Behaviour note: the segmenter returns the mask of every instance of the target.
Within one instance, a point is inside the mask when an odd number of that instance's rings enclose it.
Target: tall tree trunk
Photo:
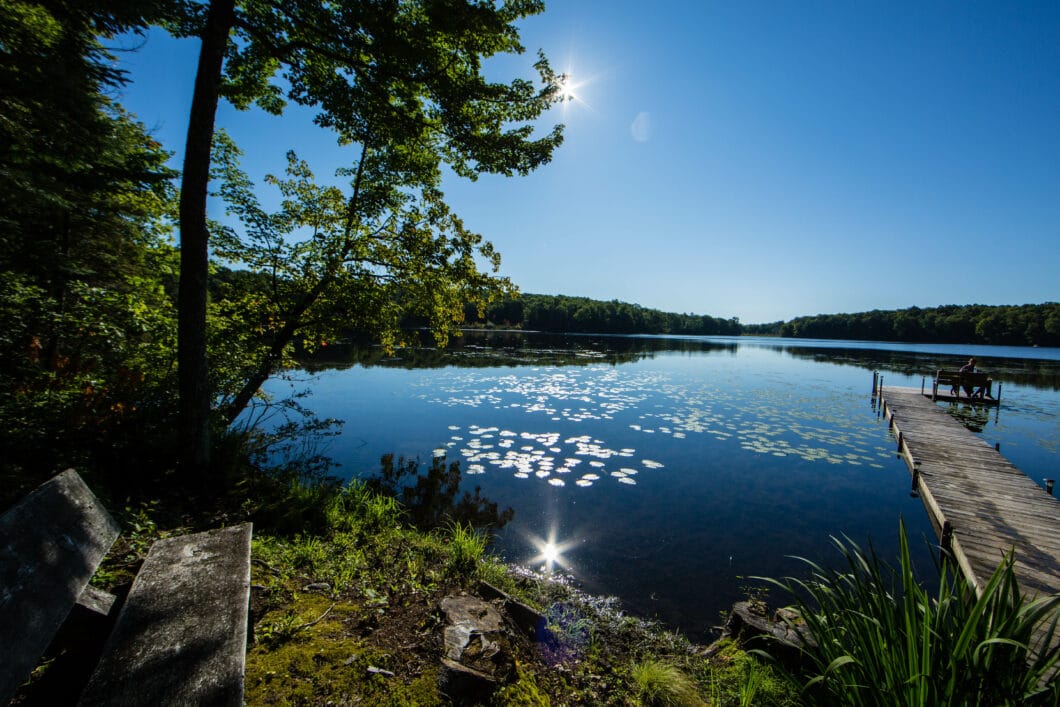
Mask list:
[[[180,461],[183,475],[205,479],[209,467],[211,394],[208,378],[206,335],[206,320],[208,253],[208,237],[206,211],[212,140],[223,65],[229,34],[235,19],[235,0],[212,0],[202,39],[186,140],[180,200],[181,268],[178,301],[178,380],[180,403]]]

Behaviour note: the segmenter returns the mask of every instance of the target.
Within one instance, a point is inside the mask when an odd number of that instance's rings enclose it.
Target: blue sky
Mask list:
[[[577,86],[578,100],[552,110],[547,123],[566,123],[565,142],[551,163],[527,178],[447,179],[446,194],[467,225],[492,240],[503,256],[502,271],[525,291],[625,300],[655,308],[764,322],[810,314],[955,304],[1021,304],[1060,300],[1060,2],[759,2],[552,0],[545,13],[522,24],[527,55],[488,63],[492,78],[527,76],[537,48]],[[152,33],[138,51],[120,53],[132,81],[119,98],[172,152],[181,153],[197,53],[197,44]],[[311,125],[311,113],[292,107],[280,118],[222,107],[218,119],[248,154],[243,164],[254,180],[283,169],[285,150],[294,148],[323,179],[355,158],[352,148],[338,149],[332,135]]]

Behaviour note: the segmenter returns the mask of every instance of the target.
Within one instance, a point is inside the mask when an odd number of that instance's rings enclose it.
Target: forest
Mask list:
[[[604,301],[561,295],[524,294],[494,302],[487,306],[482,319],[473,307],[465,309],[465,316],[470,325],[483,324],[505,328],[510,327],[559,333],[578,332],[623,334],[740,335],[741,327],[738,318],[723,319],[705,315],[669,313],[616,300]]]
[[[1054,302],[1014,306],[952,305],[930,308],[913,307],[900,310],[808,316],[771,324],[744,327],[743,333],[801,338],[846,339],[897,342],[920,342],[1055,347],[1060,346],[1060,304]]]
[[[612,333],[617,334],[736,335],[778,336],[795,338],[840,339],[898,342],[928,342],[1053,347],[1060,346],[1060,303],[1014,306],[954,305],[932,308],[913,307],[901,310],[809,316],[763,324],[743,324],[736,318],[724,319],[707,315],[665,312],[615,300],[606,301],[560,295],[523,294],[490,303],[481,319],[473,307],[465,308],[466,320],[472,324],[552,332]]]

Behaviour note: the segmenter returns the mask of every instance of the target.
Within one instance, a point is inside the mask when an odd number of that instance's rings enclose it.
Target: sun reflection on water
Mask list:
[[[556,532],[553,528],[548,535],[548,540],[532,534],[528,534],[528,539],[538,553],[528,562],[532,566],[540,567],[540,571],[551,572],[558,568],[565,570],[570,569],[570,562],[565,558],[563,553],[574,547],[575,543],[571,541],[558,542],[556,538]]]

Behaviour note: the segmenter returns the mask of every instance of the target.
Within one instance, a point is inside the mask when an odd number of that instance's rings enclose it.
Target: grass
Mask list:
[[[695,683],[683,672],[674,665],[655,659],[649,659],[632,665],[631,675],[636,688],[636,694],[641,704],[652,707],[693,707],[705,704],[698,694]]]
[[[953,575],[945,564],[941,569],[938,592],[933,596],[916,580],[903,523],[899,528],[900,552],[898,568],[881,561],[871,549],[867,554],[851,541],[834,541],[843,559],[843,569],[826,568],[804,559],[812,571],[809,579],[766,580],[791,594],[797,612],[816,645],[804,649],[809,669],[795,677],[805,697],[815,704],[864,705],[933,705],[937,704],[1000,705],[1060,704],[1060,643],[1053,641],[1060,615],[1060,594],[1031,601],[1021,594],[1013,571],[1013,557],[1004,558],[979,597],[963,578]],[[1047,629],[1044,639],[1036,643],[1033,633],[1038,625]]]

